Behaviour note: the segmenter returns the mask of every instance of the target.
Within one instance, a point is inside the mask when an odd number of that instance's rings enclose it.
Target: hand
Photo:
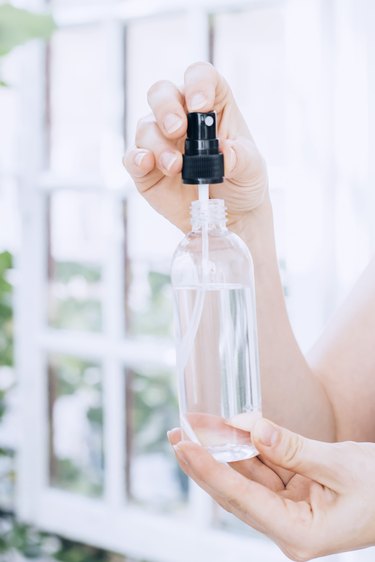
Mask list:
[[[201,62],[192,65],[186,70],[183,91],[179,90],[173,83],[166,81],[157,82],[148,90],[148,102],[153,113],[139,120],[136,133],[135,147],[130,148],[125,155],[124,164],[131,175],[139,191],[156,210],[185,232],[190,231],[189,210],[191,201],[197,198],[197,187],[183,184],[181,179],[182,157],[187,128],[186,112],[215,110],[217,112],[218,136],[220,140],[220,148],[224,155],[225,171],[226,180],[223,184],[212,185],[210,189],[210,197],[225,199],[228,210],[228,223],[231,227],[240,231],[243,220],[252,211],[261,205],[267,193],[268,182],[265,164],[254,142],[226,81],[210,64]]]
[[[227,465],[218,463],[206,450],[190,441],[180,441],[180,430],[173,430],[169,436],[182,470],[193,479],[223,507],[251,526],[267,535],[276,542],[287,556],[296,561],[306,561],[319,556],[375,545],[375,443],[344,442],[331,444],[307,439],[262,419],[255,424],[251,438],[263,458],[279,467],[295,472],[286,485],[271,469],[256,458]]]

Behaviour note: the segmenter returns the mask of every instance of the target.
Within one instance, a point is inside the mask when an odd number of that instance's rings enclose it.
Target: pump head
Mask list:
[[[224,180],[224,161],[223,156],[219,151],[219,143],[216,137],[216,113],[212,111],[207,113],[195,112],[188,114],[188,120],[187,137],[185,143],[185,153],[183,156],[182,179],[184,184],[211,184],[222,183]]]

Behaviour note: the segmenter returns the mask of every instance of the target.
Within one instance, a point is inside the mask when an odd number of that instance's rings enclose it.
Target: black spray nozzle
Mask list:
[[[188,122],[187,137],[185,143],[185,153],[183,157],[182,178],[184,184],[207,184],[222,183],[224,180],[224,163],[223,156],[219,151],[219,143],[216,137],[216,116],[215,112],[202,113],[198,112],[188,113]]]

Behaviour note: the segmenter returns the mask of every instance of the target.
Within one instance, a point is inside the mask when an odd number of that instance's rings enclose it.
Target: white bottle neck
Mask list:
[[[227,222],[226,217],[226,209],[224,200],[220,199],[210,199],[206,201],[201,201],[197,200],[192,202],[191,209],[191,223],[193,232],[201,231],[204,225],[207,225],[208,230],[216,229],[225,230]]]

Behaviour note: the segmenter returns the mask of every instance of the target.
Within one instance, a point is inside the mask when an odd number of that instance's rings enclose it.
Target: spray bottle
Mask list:
[[[183,184],[199,185],[199,198],[191,204],[191,232],[187,234],[177,248],[172,261],[171,276],[175,305],[176,347],[180,416],[183,437],[201,444],[220,462],[229,462],[250,458],[258,453],[251,442],[249,430],[254,422],[261,414],[261,405],[253,264],[249,250],[243,241],[226,227],[226,210],[224,200],[209,198],[209,185],[224,182],[224,162],[216,135],[216,113],[188,113],[188,127],[182,173]]]

